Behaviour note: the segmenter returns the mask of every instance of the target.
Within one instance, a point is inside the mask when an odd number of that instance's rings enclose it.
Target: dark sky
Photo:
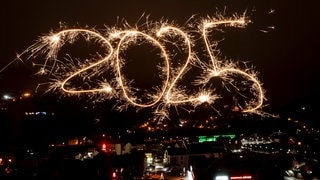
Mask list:
[[[228,40],[229,44],[221,52],[232,59],[248,61],[259,73],[259,78],[263,83],[263,87],[266,92],[266,105],[277,108],[298,100],[308,98],[315,104],[319,98],[319,74],[319,39],[320,16],[318,7],[314,1],[244,0],[246,1],[234,0],[164,0],[160,1],[140,0],[120,0],[114,1],[98,0],[94,1],[76,0],[58,0],[54,1],[32,0],[27,1],[21,0],[4,0],[0,4],[1,32],[0,68],[5,66],[14,59],[17,53],[21,52],[30,45],[40,36],[58,28],[61,21],[69,26],[85,27],[86,26],[101,29],[106,26],[111,27],[116,24],[118,18],[127,20],[129,24],[134,25],[143,14],[148,15],[150,20],[157,21],[164,19],[175,22],[183,26],[192,15],[203,16],[214,16],[217,10],[225,10],[228,15],[234,13],[241,14],[246,11],[252,22],[247,32],[233,40]],[[15,62],[0,73],[0,92],[19,91],[34,88],[30,70],[22,63]],[[270,29],[271,25],[274,29]]]

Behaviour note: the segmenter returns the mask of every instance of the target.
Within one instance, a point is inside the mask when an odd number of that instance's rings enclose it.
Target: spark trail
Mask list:
[[[120,109],[130,106],[140,108],[154,108],[154,113],[163,116],[168,116],[168,108],[188,105],[195,107],[203,103],[209,103],[213,108],[217,100],[221,98],[224,94],[219,94],[216,87],[210,84],[213,79],[218,77],[223,81],[222,88],[238,97],[243,97],[245,100],[236,100],[234,106],[240,108],[241,112],[261,114],[264,100],[264,92],[255,72],[249,68],[242,69],[230,60],[225,61],[219,58],[216,50],[217,42],[212,40],[213,33],[226,27],[243,28],[250,22],[245,15],[228,18],[219,15],[215,18],[204,18],[188,26],[194,28],[204,44],[205,54],[200,54],[209,60],[200,60],[199,55],[195,47],[196,41],[191,32],[167,22],[147,22],[145,27],[134,28],[126,26],[122,28],[113,27],[102,33],[93,29],[66,29],[40,37],[38,41],[20,54],[18,58],[28,54],[27,59],[44,59],[44,62],[34,62],[35,67],[39,67],[38,74],[48,76],[49,91],[58,91],[66,95],[77,95],[84,94],[96,98],[100,101],[115,99]],[[161,82],[151,91],[144,91],[132,86],[132,81],[127,79],[124,70],[128,58],[124,55],[129,49],[142,44],[148,44],[162,61],[158,66]],[[74,57],[67,55],[67,46],[75,44],[79,41],[83,41],[95,47],[84,59]],[[185,86],[180,85],[180,81],[185,81],[184,76],[190,69],[200,67],[201,75],[191,82],[197,86],[197,92],[190,93]],[[172,44],[185,54],[183,58],[177,60],[167,44]],[[178,61],[179,66],[173,67],[173,61]]]

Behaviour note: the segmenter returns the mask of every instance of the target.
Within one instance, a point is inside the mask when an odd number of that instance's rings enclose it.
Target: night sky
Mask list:
[[[1,32],[0,69],[16,58],[17,53],[21,52],[35,41],[40,36],[59,29],[61,22],[71,27],[90,27],[98,29],[114,26],[121,19],[125,19],[130,25],[134,25],[142,15],[149,16],[149,20],[158,21],[166,19],[182,26],[194,15],[201,17],[214,16],[218,10],[225,11],[228,16],[234,13],[241,14],[246,11],[252,22],[242,34],[230,36],[221,47],[221,53],[229,59],[237,61],[246,61],[259,72],[258,77],[263,83],[263,87],[266,92],[266,106],[273,108],[279,108],[297,101],[306,101],[317,105],[319,98],[319,58],[319,37],[320,17],[316,1],[289,1],[267,0],[252,1],[228,0],[203,0],[199,1],[183,0],[164,0],[160,1],[140,0],[135,1],[129,0],[110,1],[100,0],[93,1],[73,0],[64,1],[60,0],[53,1],[33,0],[26,1],[20,0],[1,1],[0,11],[1,25]],[[35,86],[33,71],[32,67],[24,63],[16,61],[0,73],[0,93],[15,91],[32,90]]]

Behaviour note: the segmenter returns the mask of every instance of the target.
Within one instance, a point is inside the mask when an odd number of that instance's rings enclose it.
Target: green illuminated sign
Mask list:
[[[218,138],[228,138],[232,139],[236,137],[235,136],[234,134],[228,134],[226,135],[221,135],[205,136],[199,136],[199,142],[210,142],[215,141],[213,142],[217,141]]]

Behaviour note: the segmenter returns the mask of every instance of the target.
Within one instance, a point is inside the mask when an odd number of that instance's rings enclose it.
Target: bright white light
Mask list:
[[[210,98],[208,95],[203,95],[199,96],[199,101],[203,103],[204,102],[208,102]]]
[[[102,89],[106,90],[104,91],[109,93],[112,92],[112,87],[111,87],[107,85],[108,86],[106,86]]]
[[[217,175],[215,178],[215,180],[229,180],[229,177],[226,175]]]
[[[52,37],[51,35],[50,41],[51,39],[51,43],[58,43],[60,41],[60,37],[57,35],[53,35]]]
[[[8,94],[4,94],[3,97],[4,100],[12,100],[14,98],[12,96]]]

